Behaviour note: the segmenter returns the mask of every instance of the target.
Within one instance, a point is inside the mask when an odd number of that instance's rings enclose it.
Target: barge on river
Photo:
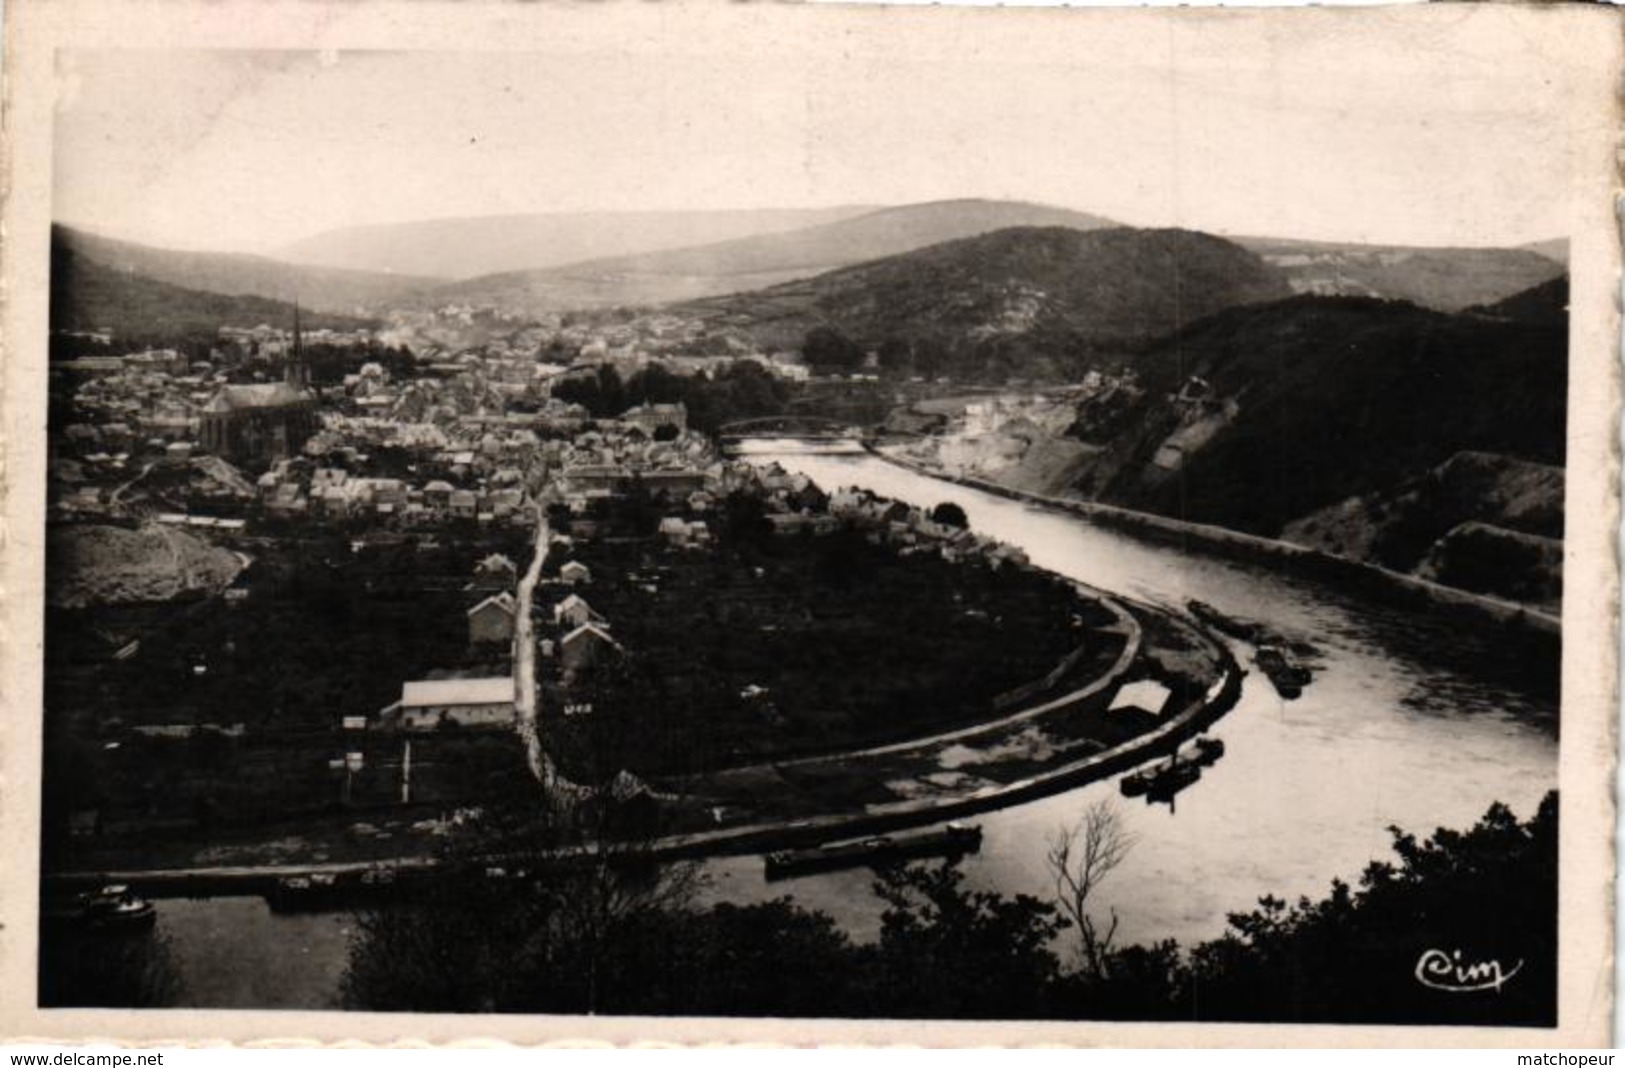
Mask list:
[[[1216,762],[1223,753],[1223,742],[1217,739],[1199,739],[1191,754],[1177,753],[1168,759],[1126,775],[1119,781],[1120,789],[1125,797],[1146,796],[1150,801],[1169,802],[1177,794],[1200,779],[1202,768]]]
[[[1255,656],[1255,662],[1268,678],[1281,697],[1288,700],[1296,699],[1301,695],[1304,687],[1311,681],[1312,673],[1280,647],[1269,645],[1259,646]]]
[[[772,880],[866,865],[877,865],[902,860],[933,856],[958,857],[979,851],[982,835],[981,826],[950,823],[941,828],[908,834],[887,835],[847,842],[829,843],[805,849],[777,851],[765,857],[766,877]]]

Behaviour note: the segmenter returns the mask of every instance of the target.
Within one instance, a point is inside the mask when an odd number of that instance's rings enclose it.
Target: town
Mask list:
[[[452,308],[419,354],[382,331],[302,330],[298,308],[287,326],[222,327],[205,354],[167,348],[61,360],[53,383],[67,420],[51,458],[55,629],[46,855],[74,869],[287,862],[367,864],[428,856],[458,824],[483,815],[548,823],[558,845],[603,834],[604,821],[681,843],[755,841],[775,819],[850,811],[865,776],[892,783],[911,823],[941,803],[1033,767],[1029,741],[1000,769],[930,781],[939,746],[901,742],[988,725],[1077,690],[1089,709],[1033,753],[1058,768],[1158,726],[1158,714],[1221,684],[1223,655],[1163,656],[1159,683],[1100,686],[1155,649],[1201,645],[1090,591],[1031,568],[1024,551],[971,530],[957,507],[920,508],[729,454],[717,432],[748,417],[792,412],[785,398],[818,385],[875,390],[875,374],[813,374],[794,357],[672,355],[694,337],[658,316],[632,336],[622,324],[587,338],[578,328],[534,325],[451,355],[443,343],[483,317]],[[843,773],[818,789],[739,785],[753,766],[788,761],[843,763]],[[884,760],[839,759],[890,742]],[[568,342],[568,366],[542,359]]]

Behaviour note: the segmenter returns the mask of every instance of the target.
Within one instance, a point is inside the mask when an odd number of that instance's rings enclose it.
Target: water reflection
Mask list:
[[[324,1009],[338,1007],[338,987],[345,967],[354,917],[345,913],[273,914],[263,898],[244,896],[201,900],[171,899],[158,902],[158,934],[167,939],[184,984],[182,1006],[204,1008]]]

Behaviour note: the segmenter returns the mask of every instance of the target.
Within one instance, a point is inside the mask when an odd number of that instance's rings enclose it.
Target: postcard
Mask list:
[[[133,3],[16,4],[7,25],[4,298],[4,716],[0,720],[2,1034],[66,1040],[629,1040],[1144,1045],[1594,1045],[1611,1041],[1617,635],[1619,14],[1598,7],[1492,4],[1263,11],[683,4]]]

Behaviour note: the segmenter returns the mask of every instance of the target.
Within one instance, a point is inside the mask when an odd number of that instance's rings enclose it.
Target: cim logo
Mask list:
[[[1524,964],[1521,959],[1509,969],[1504,969],[1499,960],[1464,961],[1460,949],[1449,953],[1439,949],[1427,949],[1419,959],[1413,972],[1417,981],[1428,988],[1449,992],[1497,991],[1518,974]]]

